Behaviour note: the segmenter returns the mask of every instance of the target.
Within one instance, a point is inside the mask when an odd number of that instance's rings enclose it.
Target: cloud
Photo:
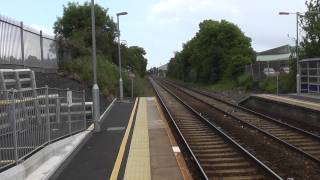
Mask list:
[[[31,24],[33,25],[29,25],[36,30],[40,31],[41,29],[43,33],[51,36],[55,36],[54,35],[53,29],[49,26],[36,24]]]
[[[233,16],[238,15],[242,12],[234,5],[233,0],[228,1],[210,0],[161,0],[152,6],[147,17],[148,22],[163,24],[171,24],[176,23],[191,22],[200,18],[208,18],[214,16],[222,17],[226,15]]]

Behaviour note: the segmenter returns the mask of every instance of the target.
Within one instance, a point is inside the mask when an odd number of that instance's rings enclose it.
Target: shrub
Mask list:
[[[246,90],[252,89],[254,85],[254,81],[251,75],[247,73],[243,73],[245,74],[240,75],[237,79],[238,86],[240,86],[244,88]]]
[[[269,93],[276,93],[277,87],[276,77],[268,77],[260,81],[258,86],[260,87],[258,88],[264,92]]]
[[[111,95],[118,95],[118,86],[119,74],[118,76],[119,71],[118,67],[112,63],[108,58],[100,55],[97,55],[97,78],[99,87],[104,94],[108,96]],[[63,64],[64,70],[73,75],[79,78],[79,80],[88,84],[92,84],[93,79],[92,70],[92,60],[91,56],[84,56],[82,57],[68,61]],[[144,94],[143,93],[144,79],[136,75],[134,82],[134,93],[136,96]],[[124,90],[124,94],[131,97],[131,81],[127,78],[128,76],[127,72],[123,69],[122,75],[123,77]]]

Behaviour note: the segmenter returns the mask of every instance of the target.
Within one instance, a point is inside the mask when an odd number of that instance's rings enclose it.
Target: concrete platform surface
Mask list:
[[[267,99],[280,102],[302,107],[310,109],[317,111],[320,111],[320,103],[316,102],[317,101],[312,101],[308,98],[296,98],[285,96],[280,96],[268,94],[260,94],[256,95],[253,95],[258,97]]]
[[[183,179],[183,173],[180,172],[186,170],[186,166],[181,169],[179,165],[185,163],[181,158],[182,154],[176,144],[172,144],[165,127],[165,121],[158,108],[156,99],[154,97],[150,98],[138,98],[135,102],[115,103],[101,125],[101,132],[93,134],[91,138],[84,145],[58,177],[59,180],[92,180],[120,179],[139,180],[164,180],[178,180]]]
[[[133,133],[128,157],[125,169],[124,179],[131,180],[147,180],[151,179],[156,180],[164,179],[177,180],[183,179],[173,149],[168,136],[165,129],[164,120],[160,117],[160,113],[157,108],[156,103],[156,99],[152,97],[153,98],[140,98],[137,113],[136,120]],[[176,145],[175,148],[179,148]]]
[[[108,114],[103,121],[101,125],[101,132],[97,133],[94,133],[90,139],[84,145],[58,177],[57,179],[62,180],[104,180],[109,179],[115,162],[122,138],[127,127],[129,118],[132,112],[133,102],[126,102],[124,103],[116,102],[113,106]]]

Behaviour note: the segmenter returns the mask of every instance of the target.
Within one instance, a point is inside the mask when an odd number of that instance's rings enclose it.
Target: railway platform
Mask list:
[[[316,111],[320,111],[320,100],[318,99],[303,96],[291,95],[281,95],[281,96],[266,94],[257,94],[259,95],[255,95],[255,96],[266,99],[274,101],[291,105],[298,106],[304,108],[311,109]]]
[[[291,124],[297,127],[302,127],[307,130],[319,136],[320,134],[320,102],[316,99],[308,97],[292,95],[281,95],[281,96],[265,94],[260,94],[258,95],[253,95],[239,103],[240,105],[255,111],[277,119],[279,119],[289,124]]]
[[[61,180],[70,179],[97,179],[95,180],[118,179],[142,180],[157,179],[183,179],[190,176],[187,169],[179,149],[162,115],[156,100],[154,97],[141,97],[132,102],[119,102],[115,103],[101,125],[101,132],[92,134],[92,136],[62,171],[58,174],[57,179]]]

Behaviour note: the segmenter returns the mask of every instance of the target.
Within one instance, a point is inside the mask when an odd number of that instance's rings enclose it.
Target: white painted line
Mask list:
[[[107,131],[120,131],[125,130],[125,127],[123,126],[121,127],[113,127],[107,128]]]
[[[155,100],[155,97],[146,97],[147,102],[148,101],[152,101]]]
[[[176,153],[180,153],[181,152],[179,147],[177,146],[172,146],[173,152]]]
[[[109,112],[111,108],[117,99],[116,97],[110,104],[101,116],[100,116],[99,121],[102,125],[102,121],[104,118]]]

